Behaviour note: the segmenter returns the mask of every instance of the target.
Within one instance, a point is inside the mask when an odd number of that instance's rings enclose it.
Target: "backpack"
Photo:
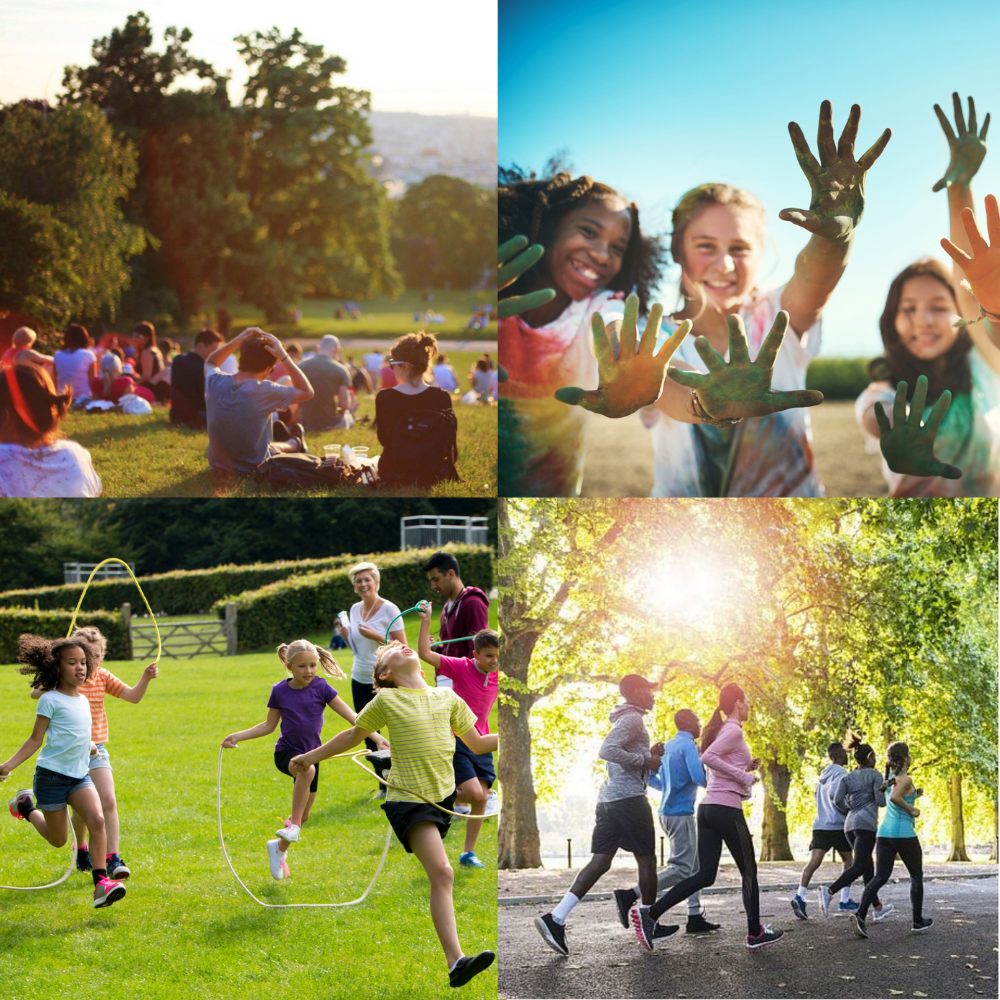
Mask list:
[[[457,457],[457,419],[453,410],[425,409],[411,412],[400,417],[394,427],[391,440],[379,459],[379,478],[384,485],[413,485],[429,487],[444,479],[459,480],[455,464]]]
[[[348,485],[365,485],[376,482],[370,469],[348,467],[338,460],[332,462],[312,455],[292,453],[273,456],[266,460],[257,468],[255,475],[276,489],[304,489],[320,487],[334,487]]]

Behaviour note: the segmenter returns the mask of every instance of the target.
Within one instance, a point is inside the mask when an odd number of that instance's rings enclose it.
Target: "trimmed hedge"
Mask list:
[[[224,596],[252,589],[305,572],[352,565],[362,559],[351,555],[340,555],[335,557],[243,565],[227,565],[208,569],[174,571],[137,578],[154,612],[173,615],[203,612]],[[0,593],[0,605],[34,608],[73,610],[85,585],[81,583],[24,590],[14,590]],[[134,614],[146,614],[145,606],[130,577],[112,580],[94,580],[87,592],[82,610],[117,609],[124,603],[130,603]]]
[[[72,618],[72,611],[52,610],[40,611],[16,607],[0,607],[0,664],[17,664],[18,639],[21,634],[32,633],[49,638],[58,638],[66,635]],[[107,639],[106,659],[111,660],[127,660],[131,658],[128,633],[121,614],[103,611],[89,612],[78,620],[78,624],[98,627]]]
[[[811,390],[822,391],[826,400],[856,399],[869,384],[867,370],[868,358],[834,358],[817,358],[807,368],[806,387]]]
[[[238,653],[251,652],[332,628],[336,615],[357,602],[357,596],[349,579],[347,567],[306,574],[275,582],[232,598],[237,606]],[[434,597],[421,566],[438,548],[427,548],[382,554],[350,561],[372,561],[378,566],[381,576],[380,594],[403,610],[413,606],[420,600]],[[493,552],[487,547],[448,544],[444,549],[453,553],[459,561],[463,581],[489,592],[493,579]],[[224,617],[226,600],[218,600],[212,610],[220,618]]]

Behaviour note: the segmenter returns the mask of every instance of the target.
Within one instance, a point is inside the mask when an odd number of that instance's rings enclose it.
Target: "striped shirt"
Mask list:
[[[91,740],[96,743],[105,743],[108,739],[108,723],[104,707],[105,692],[119,698],[127,686],[102,666],[79,688],[80,693],[89,700],[92,719],[92,727]]]
[[[383,688],[358,714],[355,725],[368,733],[388,727],[392,759],[391,782],[416,792],[433,802],[440,802],[456,789],[453,763],[455,745],[452,733],[463,734],[474,728],[477,720],[467,705],[451,688],[425,687],[420,689],[404,688]],[[420,797],[389,787],[386,801],[420,802]]]

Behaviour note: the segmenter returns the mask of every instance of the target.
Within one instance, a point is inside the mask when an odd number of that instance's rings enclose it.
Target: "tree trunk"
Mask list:
[[[966,850],[963,808],[962,785],[962,776],[959,772],[951,775],[949,789],[950,815],[950,851],[946,861],[969,862],[970,860]]]
[[[786,812],[787,798],[790,786],[790,774],[787,767],[774,761],[767,763],[768,780],[765,784],[765,791],[760,861],[789,861],[794,860],[788,839],[788,832]]]
[[[498,763],[498,774],[503,790],[503,806],[500,819],[498,851],[498,869],[541,868],[540,842],[536,813],[536,800],[531,766],[530,709],[536,698],[531,695],[509,695],[499,709],[498,715],[500,747],[504,748]]]

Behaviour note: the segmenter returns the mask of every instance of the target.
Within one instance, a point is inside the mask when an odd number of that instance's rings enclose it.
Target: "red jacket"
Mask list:
[[[444,640],[474,635],[478,631],[488,628],[489,598],[480,588],[467,586],[463,590],[453,604],[449,614],[442,605],[440,622],[439,639]],[[450,657],[473,657],[473,643],[471,639],[466,642],[456,642],[440,646],[431,646],[434,651]]]

